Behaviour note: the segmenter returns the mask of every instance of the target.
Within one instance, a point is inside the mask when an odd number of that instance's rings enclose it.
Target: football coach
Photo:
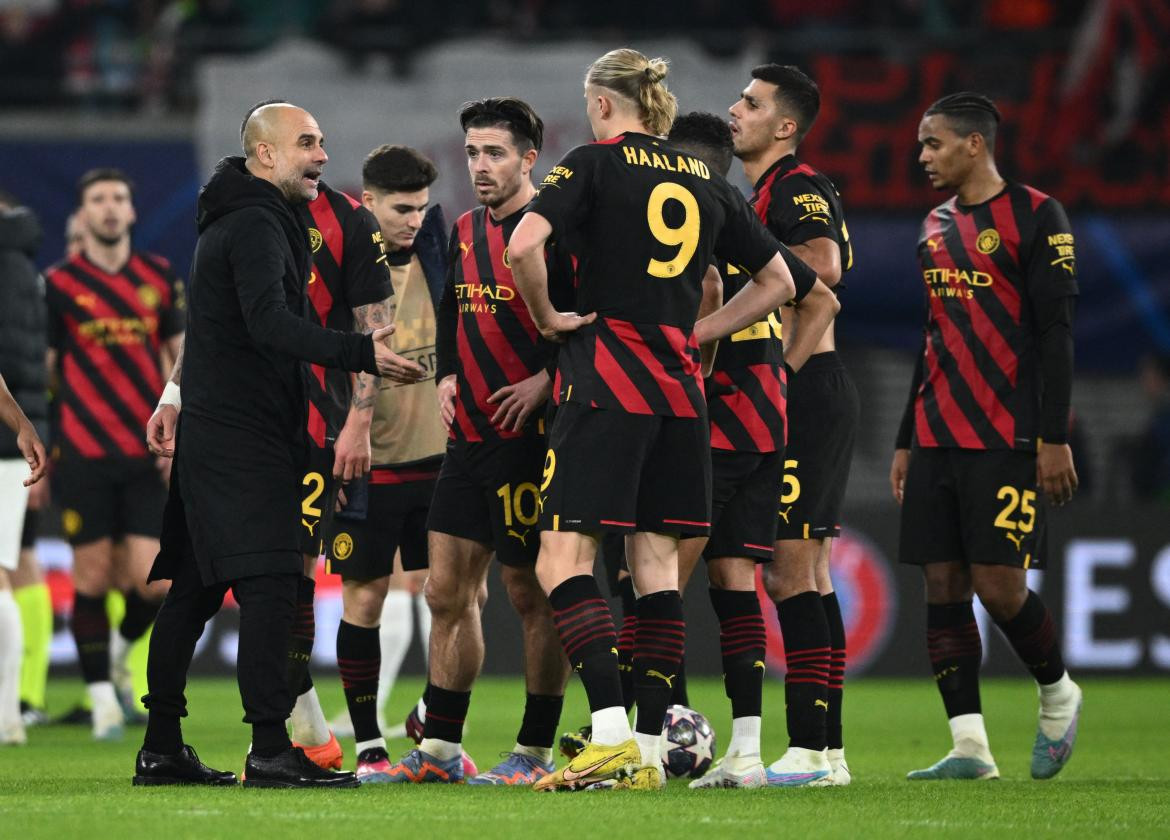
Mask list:
[[[300,483],[306,459],[306,362],[411,381],[421,378],[422,369],[392,353],[384,343],[393,326],[365,335],[324,329],[305,320],[307,287],[312,269],[308,231],[298,219],[293,205],[315,199],[326,156],[320,127],[309,112],[284,102],[254,108],[243,127],[245,157],[225,157],[199,195],[196,219],[199,233],[189,283],[187,332],[181,361],[182,409],[175,437],[175,461],[159,553],[150,579],[171,579],[171,589],[157,617],[149,649],[146,735],[136,762],[135,784],[235,785],[236,775],[207,768],[183,739],[179,720],[187,714],[184,691],[195,644],[230,588],[240,608],[238,680],[246,721],[252,728],[252,745],[245,764],[245,787],[357,787],[355,775],[322,770],[291,744],[284,725],[294,703],[285,678],[287,649],[303,563],[298,542]],[[178,409],[176,375],[162,398]]]

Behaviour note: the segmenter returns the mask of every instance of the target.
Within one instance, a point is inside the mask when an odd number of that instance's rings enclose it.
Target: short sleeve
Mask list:
[[[385,257],[386,247],[377,220],[366,207],[358,205],[349,216],[346,223],[343,250],[342,278],[347,304],[352,308],[383,301],[393,296],[393,285]]]
[[[1066,213],[1058,201],[1049,197],[1039,207],[1036,214],[1036,227],[1025,267],[1028,296],[1034,299],[1076,296],[1078,292],[1076,270],[1074,237]]]
[[[770,261],[779,250],[779,244],[763,225],[742,195],[729,185],[724,182],[726,215],[723,226],[718,235],[715,245],[715,254],[721,260],[732,264],[750,274],[754,274]]]
[[[584,222],[590,207],[598,156],[597,147],[579,146],[570,151],[559,163],[550,170],[541,183],[536,197],[529,206],[529,212],[535,212],[548,220],[554,231],[554,237],[562,236],[577,228]]]
[[[792,253],[786,245],[779,243],[779,252],[794,280],[795,294],[792,299],[792,303],[799,303],[811,290],[818,278],[816,272],[806,263]]]
[[[832,217],[830,201],[823,188],[805,174],[796,173],[783,178],[777,178],[772,185],[772,195],[768,210],[768,221],[770,229],[788,246],[802,244],[814,239],[824,237],[839,243],[837,227]]]

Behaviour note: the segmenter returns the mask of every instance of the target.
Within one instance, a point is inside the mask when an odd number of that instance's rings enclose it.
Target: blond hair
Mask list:
[[[668,73],[668,60],[663,58],[648,59],[645,55],[633,49],[621,48],[609,52],[599,58],[590,66],[585,78],[585,85],[602,87],[624,98],[637,108],[640,119],[652,135],[665,135],[674,121],[678,108],[676,98],[667,88],[663,81]]]

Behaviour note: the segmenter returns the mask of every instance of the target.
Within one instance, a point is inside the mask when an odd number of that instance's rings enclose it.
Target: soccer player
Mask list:
[[[298,697],[291,716],[293,740],[320,766],[340,770],[343,758],[340,743],[328,727],[308,669],[315,636],[314,602],[316,566],[324,548],[322,536],[333,511],[338,485],[364,479],[371,467],[371,430],[380,377],[313,364],[308,384],[310,457],[308,467],[302,479],[301,544],[305,567],[298,591],[298,608],[290,645],[290,687]],[[367,333],[391,323],[394,291],[386,263],[386,245],[376,218],[361,202],[323,183],[315,200],[297,206],[297,214],[308,229],[314,267],[308,286],[310,320],[329,329]],[[413,362],[414,374],[405,381],[416,382],[423,370]]]
[[[708,533],[711,504],[709,435],[697,346],[750,325],[794,295],[794,284],[776,246],[737,191],[704,163],[659,139],[670,128],[678,106],[665,85],[667,62],[621,48],[596,59],[585,76],[586,112],[597,143],[573,149],[546,177],[536,200],[513,234],[509,247],[517,284],[542,335],[565,341],[558,358],[557,410],[539,489],[541,541],[537,572],[553,606],[560,639],[589,696],[593,741],[564,767],[536,782],[536,789],[575,788],[617,779],[616,785],[653,791],[662,785],[660,742],[664,715],[683,648],[684,626],[677,572],[678,538]],[[631,534],[626,555],[639,597],[633,673],[638,719],[632,734],[622,702],[613,620],[592,573],[599,535],[607,530]],[[557,311],[549,299],[543,254],[547,242],[579,237],[578,308],[589,314]],[[714,256],[742,267],[754,278],[728,304],[696,323],[703,286]]]
[[[755,566],[772,560],[776,523],[776,492],[782,481],[786,432],[785,365],[799,371],[840,308],[833,293],[816,279],[811,268],[785,248],[780,248],[790,272],[812,288],[799,304],[800,318],[796,336],[790,337],[787,354],[781,339],[780,311],[775,311],[719,343],[706,389],[711,430],[712,500],[711,537],[686,538],[679,543],[680,592],[684,589],[701,555],[707,560],[710,599],[719,620],[725,690],[732,704],[732,733],[724,758],[690,786],[694,788],[761,787],[768,783],[760,752],[763,683],[766,640],[764,621],[755,589]],[[667,139],[678,148],[701,158],[722,175],[730,168],[734,150],[728,123],[714,115],[696,113],[677,118]],[[740,270],[727,266],[720,303],[730,300],[748,281]]]
[[[471,184],[480,206],[460,216],[451,233],[448,280],[438,318],[438,401],[450,437],[428,519],[431,564],[425,592],[433,615],[424,731],[420,746],[389,769],[393,782],[457,782],[463,778],[461,739],[472,688],[484,657],[481,621],[481,595],[494,551],[508,595],[522,622],[527,694],[523,720],[514,746],[495,767],[467,780],[471,784],[500,785],[530,784],[553,771],[552,748],[569,667],[558,643],[551,608],[534,571],[538,548],[539,485],[546,447],[542,412],[552,389],[548,369],[555,347],[540,336],[514,284],[508,241],[536,191],[529,177],[543,142],[543,123],[529,105],[512,97],[500,97],[466,103],[460,113]],[[570,253],[559,246],[539,255],[541,266],[550,261],[554,276],[567,282],[572,269]]]
[[[324,540],[329,572],[342,575],[343,616],[336,639],[337,658],[358,755],[356,773],[362,783],[388,781],[389,761],[379,719],[384,650],[380,629],[392,580],[405,599],[395,599],[392,626],[407,625],[404,641],[396,633],[389,640],[397,651],[389,678],[393,681],[410,638],[412,619],[409,585],[421,587],[428,561],[426,518],[447,437],[434,394],[436,309],[446,278],[446,230],[440,206],[428,207],[430,186],[438,176],[434,164],[414,148],[387,145],[374,149],[364,161],[362,205],[376,217],[386,249],[395,296],[380,317],[396,325],[392,346],[403,356],[417,361],[426,372],[413,384],[382,382],[373,396],[373,420],[370,434],[373,467],[368,477],[355,478],[346,488],[346,504],[325,527]]]
[[[98,741],[121,738],[124,716],[115,687],[124,693],[132,691],[125,662],[130,644],[147,632],[166,591],[166,583],[147,584],[147,574],[157,552],[170,461],[151,458],[139,434],[170,365],[181,347],[184,318],[183,286],[164,258],[132,249],[131,229],[136,219],[130,180],[117,169],[95,169],[82,176],[78,188],[78,219],[86,234],[81,251],[47,271],[50,361],[59,383],[56,399],[54,449],[59,453],[54,481],[62,511],[64,533],[73,546],[74,603],[71,624],[92,705],[92,732]],[[133,586],[126,596],[125,616],[115,634],[110,632],[105,596],[115,585],[114,541],[124,539],[125,556]]]
[[[841,715],[845,651],[844,625],[830,575],[831,540],[840,534],[840,516],[859,418],[858,393],[835,350],[833,326],[823,333],[806,365],[788,376],[788,435],[773,561],[764,567],[764,584],[775,605],[784,641],[787,665],[785,687],[789,750],[768,768],[769,783],[776,786],[846,784],[851,780],[843,749]],[[813,126],[821,98],[816,83],[796,67],[768,64],[752,69],[752,80],[729,111],[735,152],[755,188],[751,203],[770,231],[808,265],[826,285],[837,291],[843,273],[852,266],[852,252],[837,190],[826,176],[794,157],[800,143]],[[787,343],[803,313],[786,306],[781,315]]]
[[[1040,597],[1026,587],[1026,569],[1043,567],[1046,511],[1038,491],[1056,506],[1071,500],[1078,481],[1067,439],[1073,363],[1072,319],[1078,292],[1073,234],[1062,206],[1049,195],[1000,176],[993,156],[1000,114],[992,101],[979,93],[963,92],[942,97],[927,109],[918,129],[919,159],[933,187],[955,194],[928,213],[917,246],[926,292],[927,318],[909,399],[898,434],[890,477],[894,497],[902,504],[900,561],[922,567],[926,589],[928,653],[952,732],[953,749],[935,765],[909,773],[909,779],[994,779],[999,775],[984,727],[978,681],[982,650],[971,599],[976,594],[1038,684],[1040,711],[1031,764],[1032,778],[1053,778],[1072,756],[1083,693],[1065,671],[1054,620]]]

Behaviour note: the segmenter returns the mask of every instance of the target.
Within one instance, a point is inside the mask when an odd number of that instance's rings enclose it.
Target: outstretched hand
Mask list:
[[[395,353],[390,346],[390,339],[396,328],[391,324],[375,330],[372,334],[374,342],[375,358],[379,375],[401,384],[410,384],[420,381],[426,373],[420,365]]]
[[[582,327],[593,323],[597,317],[597,313],[591,313],[587,315],[580,315],[574,312],[554,312],[546,322],[537,325],[542,336],[547,340],[559,343],[563,343],[571,333],[575,332]]]

